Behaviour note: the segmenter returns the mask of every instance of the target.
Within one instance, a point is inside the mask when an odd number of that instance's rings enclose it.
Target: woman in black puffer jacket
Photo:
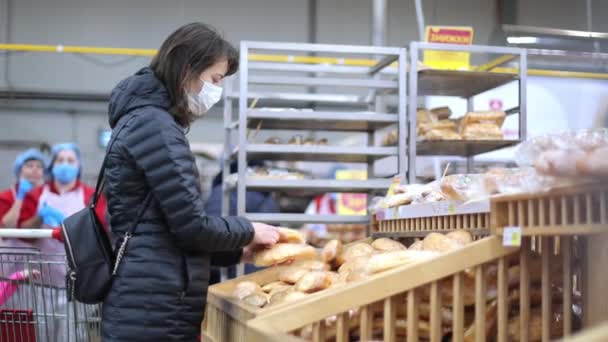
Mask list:
[[[103,341],[197,341],[204,312],[210,265],[228,266],[239,262],[251,250],[259,245],[272,245],[279,239],[276,228],[237,217],[212,217],[205,214],[194,159],[184,132],[193,120],[203,115],[221,96],[220,84],[225,76],[235,73],[238,67],[238,55],[235,49],[211,28],[201,23],[193,23],[182,27],[169,36],[150,65],[123,81],[112,91],[109,109],[109,122],[113,129],[125,125],[108,154],[105,190],[113,233],[120,238],[129,227],[146,198],[150,198],[149,204],[138,224],[134,236],[129,242],[111,290],[103,304],[102,325]]]

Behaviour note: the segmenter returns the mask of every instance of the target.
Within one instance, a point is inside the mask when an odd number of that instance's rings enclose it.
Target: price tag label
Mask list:
[[[393,218],[395,218],[395,219],[399,217],[399,207],[394,207],[393,210]]]
[[[456,214],[455,213],[455,206],[451,201],[448,207],[448,211],[450,215]]]
[[[506,246],[510,246],[517,247],[521,246],[521,242],[522,238],[521,229],[520,227],[505,227],[503,231],[503,245]]]

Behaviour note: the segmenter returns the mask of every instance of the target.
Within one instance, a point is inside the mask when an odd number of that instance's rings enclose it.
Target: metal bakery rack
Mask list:
[[[474,111],[474,97],[478,95],[512,82],[518,82],[519,102],[518,106],[506,110],[506,115],[519,114],[519,138],[515,140],[491,140],[421,141],[417,138],[416,113],[418,101],[409,101],[408,114],[409,133],[408,146],[408,170],[412,170],[408,175],[408,179],[411,184],[416,182],[415,166],[416,156],[458,156],[467,158],[467,168],[471,171],[474,156],[480,154],[515,145],[526,139],[526,95],[527,73],[527,55],[525,49],[506,47],[474,45],[461,45],[415,42],[410,42],[410,61],[408,98],[417,99],[422,96],[446,96],[463,98],[467,100],[467,111]],[[453,70],[419,69],[419,57],[421,53],[428,50],[436,50],[454,52],[463,52],[487,55],[493,55],[497,54],[511,56],[518,65],[518,74],[492,72],[492,63],[470,70]]]
[[[374,145],[377,130],[396,124],[401,132],[405,132],[406,122],[406,67],[395,68],[393,61],[402,66],[406,64],[406,48],[339,45],[278,43],[243,41],[240,47],[241,59],[238,91],[228,89],[224,96],[225,154],[238,159],[237,200],[237,214],[255,221],[279,224],[330,223],[369,223],[369,216],[310,215],[289,213],[275,214],[259,214],[246,212],[245,194],[249,190],[277,191],[338,192],[374,193],[387,190],[390,179],[376,177],[373,172],[375,161],[390,157],[398,157],[398,172],[404,175],[406,171],[405,140],[399,147],[383,147]],[[368,168],[368,180],[307,179],[295,180],[269,179],[253,179],[247,176],[247,161],[252,159],[270,161],[342,162],[366,164]],[[248,130],[288,130],[349,132],[367,134],[367,144],[362,146],[266,144],[248,141]],[[318,64],[258,62],[250,62],[247,57],[253,53],[269,53],[273,52],[288,53],[295,55],[328,54],[337,58],[364,57],[376,58],[378,63],[367,66],[354,66]],[[226,182],[229,172],[230,158],[224,158],[224,209],[228,209],[228,193],[233,190]],[[389,92],[398,94],[392,110],[386,112],[380,103]],[[233,101],[238,102],[237,120],[233,118]],[[250,109],[249,100],[259,101],[259,106]],[[239,147],[236,153],[229,148],[235,145]],[[313,108],[314,110],[294,110],[294,108]],[[233,143],[233,131],[238,135]]]
[[[446,96],[467,99],[467,111],[473,111],[475,96],[513,82],[517,82],[518,106],[506,110],[507,115],[519,114],[519,139],[502,140],[420,140],[417,136],[416,116],[418,101],[408,101],[408,108],[407,169],[407,180],[411,183],[416,183],[416,156],[454,156],[467,158],[467,169],[471,173],[475,155],[484,153],[515,145],[526,139],[526,113],[527,55],[525,49],[505,47],[472,45],[470,46],[414,42],[410,44],[410,52],[408,99],[416,99],[426,96]],[[451,201],[406,206],[401,208],[381,210],[372,220],[372,232],[374,236],[405,237],[423,237],[431,232],[446,232],[459,229],[467,230],[476,236],[486,236],[489,232],[490,200],[484,200],[473,203],[466,203]],[[421,68],[419,64],[419,55],[426,50],[439,50],[455,52],[464,52],[488,55],[497,54],[506,55],[520,65],[517,74],[492,72],[492,63],[470,70],[444,70]],[[405,140],[404,135],[400,135],[400,140]]]

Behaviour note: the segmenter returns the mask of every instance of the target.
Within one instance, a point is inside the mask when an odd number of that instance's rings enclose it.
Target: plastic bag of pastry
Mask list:
[[[316,250],[311,246],[302,244],[279,243],[269,248],[257,251],[254,255],[254,265],[264,267],[301,260],[307,260],[316,258]]]
[[[407,205],[411,203],[415,197],[411,194],[405,193],[401,193],[399,194],[395,194],[391,196],[386,199],[386,204],[388,208],[398,207],[403,205]]]
[[[374,252],[374,248],[369,245],[370,244],[364,243],[357,243],[346,248],[342,254],[337,257],[337,264],[342,265],[345,261],[349,261],[361,256],[368,257]]]
[[[447,106],[442,106],[444,107],[439,107],[431,109],[431,113],[433,113],[439,120],[443,120],[447,119],[451,116],[452,112],[450,108]]]
[[[301,244],[306,243],[306,239],[304,235],[299,231],[294,229],[279,227],[278,230],[279,234],[279,238],[278,242],[283,243],[294,243]]]
[[[285,282],[281,281],[275,281],[262,286],[262,291],[269,294],[273,294],[273,293],[282,291],[291,288],[291,285]]]
[[[436,122],[437,120],[437,116],[430,111],[426,109],[422,108],[418,108],[416,114],[416,121],[417,125],[428,123]]]
[[[423,140],[463,140],[462,136],[454,130],[450,129],[431,129],[423,134],[422,137]]]
[[[456,241],[462,244],[462,245],[466,245],[472,242],[473,242],[473,238],[470,232],[463,230],[457,230],[446,234],[446,237]]]
[[[408,247],[408,250],[422,250],[423,248],[423,241],[418,239],[414,242]]]
[[[464,246],[461,242],[454,240],[450,238],[445,235],[438,233],[429,233],[423,240],[423,247],[422,245],[424,251],[433,251],[443,253],[445,253],[462,248]]]
[[[404,245],[397,241],[387,238],[381,238],[374,240],[371,244],[372,247],[377,250],[383,252],[401,250],[405,250],[407,249]]]
[[[398,251],[394,251],[373,255],[370,259],[368,265],[368,271],[373,274],[381,272],[400,266],[425,261],[440,255],[439,253],[430,251],[402,250]]]
[[[500,128],[504,122],[506,116],[505,112],[501,111],[477,111],[475,112],[467,112],[464,116],[461,121],[461,127],[465,127],[472,124],[481,123],[487,123],[496,125]]]
[[[326,138],[323,138],[319,139],[316,143],[316,145],[323,146],[328,145],[328,139]]]
[[[441,191],[447,199],[461,201],[467,201],[483,199],[489,197],[490,195],[485,187],[485,175],[481,174],[457,174],[443,177],[439,183]]]
[[[335,263],[337,258],[343,253],[343,245],[341,241],[334,239],[326,243],[322,250],[321,254],[322,260],[326,263],[331,264]]]
[[[442,201],[446,200],[446,198],[443,193],[437,190],[434,190],[420,198],[416,198],[412,203],[412,204],[421,203],[429,203]]]
[[[584,158],[577,160],[577,169],[581,174],[594,177],[608,177],[608,147],[600,147],[586,154],[586,158]]]
[[[463,140],[504,140],[504,135],[500,127],[493,123],[474,123],[463,127],[461,132]]]
[[[548,134],[535,137],[528,140],[519,145],[515,154],[517,164],[521,166],[530,166],[535,164],[542,153],[554,150],[569,150],[578,149],[586,152],[590,152],[603,147],[608,147],[608,129],[604,128],[599,128],[595,129],[584,129],[576,131],[569,131],[553,134]]]
[[[580,165],[582,169],[588,158],[588,153],[580,149],[572,148],[574,149],[566,149],[552,150],[541,153],[535,163],[536,170],[540,173],[553,176],[566,177],[574,177],[583,174],[577,169]]]
[[[237,299],[241,300],[247,296],[255,292],[262,292],[260,285],[254,282],[250,281],[243,281],[238,283],[232,293],[233,297],[237,298]]]
[[[255,292],[243,298],[243,302],[249,305],[257,307],[262,307],[269,303],[269,297],[266,293],[262,292]]]

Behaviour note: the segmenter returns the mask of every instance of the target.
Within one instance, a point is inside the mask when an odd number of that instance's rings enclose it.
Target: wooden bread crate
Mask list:
[[[580,253],[580,281],[584,289],[583,304],[583,314],[585,326],[589,326],[608,321],[608,297],[605,293],[608,277],[605,271],[605,266],[608,262],[608,182],[599,182],[594,184],[588,184],[558,188],[544,193],[521,194],[502,196],[491,198],[491,229],[493,234],[502,235],[505,227],[519,227],[523,236],[532,236],[533,244],[544,236],[573,236],[572,242]]]
[[[376,214],[376,221],[372,228],[372,236],[377,237],[423,237],[432,232],[445,233],[456,230],[466,230],[474,236],[485,236],[489,234],[490,205],[488,200],[471,203],[461,203],[453,201],[444,201],[433,203],[415,204],[394,208],[379,210]]]
[[[520,227],[522,235],[534,236],[549,235],[579,235],[608,232],[608,182],[590,184],[560,188],[545,192],[499,196],[491,198],[491,214],[490,221],[493,234],[500,235],[505,227]]]
[[[220,342],[240,342],[247,341],[246,337],[247,321],[291,304],[291,303],[276,304],[271,307],[259,308],[247,305],[233,297],[233,292],[237,284],[243,281],[251,281],[261,284],[266,284],[278,280],[280,273],[289,266],[278,266],[276,267],[270,267],[250,274],[223,282],[209,287],[208,292],[205,319],[202,325],[202,335],[209,340]],[[364,239],[356,242],[364,242],[369,243],[372,239]]]
[[[351,283],[341,288],[331,289],[260,316],[248,321],[247,341],[350,341],[354,340],[413,341],[425,340],[436,341],[451,337],[451,341],[470,341],[547,340],[570,335],[578,327],[580,320],[573,312],[573,305],[578,305],[577,292],[581,290],[575,280],[575,265],[571,237],[567,236],[556,238],[542,237],[534,247],[530,237],[524,237],[522,247],[504,247],[500,237],[490,236],[474,242],[460,249],[422,263],[402,266],[356,283]]]
[[[280,305],[269,308],[258,308],[247,305],[237,299],[233,298],[232,294],[236,286],[239,282],[249,280],[257,283],[264,284],[278,279],[278,275],[285,267],[279,267],[269,268],[237,278],[222,282],[209,287],[207,298],[205,320],[202,327],[203,335],[212,340],[217,342],[232,341],[246,341],[246,322],[251,319],[256,317],[263,313],[280,307]]]

